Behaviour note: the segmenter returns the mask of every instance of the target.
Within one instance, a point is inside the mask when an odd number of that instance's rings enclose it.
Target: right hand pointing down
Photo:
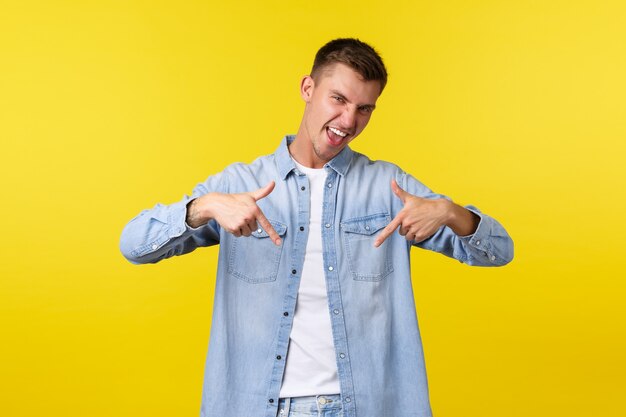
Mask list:
[[[188,208],[187,223],[192,227],[196,227],[205,223],[210,219],[214,219],[227,231],[237,237],[244,236],[250,236],[252,232],[256,230],[259,224],[266,231],[273,242],[277,245],[283,243],[281,239],[256,203],[271,193],[275,186],[274,181],[270,181],[267,185],[254,191],[241,193],[209,193],[202,196],[193,201]]]

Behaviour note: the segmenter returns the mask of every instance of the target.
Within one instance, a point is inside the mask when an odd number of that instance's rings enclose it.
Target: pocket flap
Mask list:
[[[341,227],[344,232],[355,233],[363,235],[372,235],[387,226],[391,222],[390,214],[382,213],[359,218],[347,220],[341,223]]]
[[[267,219],[270,223],[279,236],[283,237],[286,232],[287,226],[282,223]],[[264,238],[269,237],[268,233],[258,224],[258,226],[256,230],[252,232],[252,236],[259,238]]]

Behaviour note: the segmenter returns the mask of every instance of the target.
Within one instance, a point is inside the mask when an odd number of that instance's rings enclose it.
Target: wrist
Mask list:
[[[444,224],[455,232],[459,236],[467,236],[473,234],[477,229],[480,220],[479,216],[463,207],[451,201],[448,201],[449,209],[446,222]]]
[[[206,196],[207,195],[200,197],[193,200],[187,204],[187,209],[186,222],[190,227],[195,228],[203,225],[207,223],[210,218],[207,214],[207,204],[202,204]]]
[[[441,199],[440,201],[443,207],[444,217],[444,225],[448,227],[452,227],[456,222],[458,218],[458,213],[456,204],[449,200],[445,199]]]

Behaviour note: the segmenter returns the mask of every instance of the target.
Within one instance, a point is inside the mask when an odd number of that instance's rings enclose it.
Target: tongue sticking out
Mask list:
[[[344,138],[334,133],[328,128],[326,129],[329,142],[332,146],[339,146]]]

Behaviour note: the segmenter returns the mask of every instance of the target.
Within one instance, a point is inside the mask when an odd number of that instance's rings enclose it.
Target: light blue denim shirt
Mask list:
[[[274,154],[259,158],[250,164],[234,164],[195,187],[192,194],[171,205],[158,204],[131,220],[122,233],[120,250],[132,263],[153,263],[172,256],[188,253],[201,246],[220,244],[210,342],[205,372],[201,412],[201,417],[275,417],[307,242],[310,198],[307,177],[296,169],[287,147],[294,137],[287,136]],[[409,242],[396,231],[378,249],[372,245],[377,235],[404,206],[392,191],[389,183],[393,177],[402,188],[411,194],[427,198],[448,198],[435,193],[393,164],[369,159],[347,147],[325,166],[328,172],[324,195],[322,221],[323,260],[344,417],[422,417],[431,416],[425,367],[411,284],[410,248],[414,246],[439,252],[469,265],[496,266],[507,264],[513,257],[513,242],[500,224],[474,207],[466,207],[482,218],[474,235],[459,237],[443,226],[431,238],[419,243]],[[186,206],[191,200],[209,192],[237,193],[251,191],[265,186],[271,179],[277,183],[273,192],[257,203],[283,240],[277,247],[261,228],[248,237],[235,237],[223,230],[215,220],[195,229],[186,224]]]

